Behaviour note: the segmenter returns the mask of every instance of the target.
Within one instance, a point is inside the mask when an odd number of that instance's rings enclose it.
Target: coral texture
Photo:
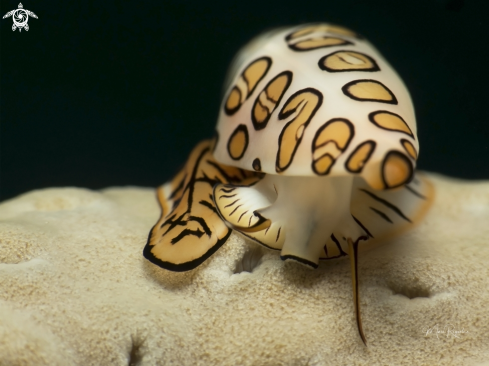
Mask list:
[[[359,253],[360,294],[364,327],[369,347],[364,346],[357,332],[353,309],[349,259],[323,262],[317,270],[310,270],[294,263],[282,263],[278,253],[262,248],[235,235],[212,257],[196,270],[183,273],[168,272],[144,260],[142,252],[149,230],[160,215],[153,190],[141,188],[110,188],[100,191],[75,188],[47,189],[30,192],[0,204],[0,365],[7,365],[401,365],[481,365],[489,359],[489,311],[489,182],[471,182],[430,174],[436,189],[435,203],[422,223],[413,230],[378,247]]]

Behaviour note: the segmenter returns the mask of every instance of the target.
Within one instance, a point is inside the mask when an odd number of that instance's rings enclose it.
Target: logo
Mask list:
[[[19,3],[18,8],[7,13],[3,16],[3,19],[12,16],[14,25],[13,23],[12,30],[14,31],[18,28],[20,33],[22,29],[23,27],[27,32],[29,29],[29,27],[27,23],[30,16],[37,19],[39,17],[32,12],[28,10],[23,9],[23,7],[22,3]]]

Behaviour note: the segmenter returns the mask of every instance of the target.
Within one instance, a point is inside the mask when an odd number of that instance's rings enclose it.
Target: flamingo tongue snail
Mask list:
[[[343,27],[327,24],[309,24],[268,32],[254,39],[238,53],[231,67],[225,86],[225,95],[220,110],[214,140],[201,142],[192,152],[184,168],[169,182],[158,188],[157,193],[162,212],[161,217],[151,231],[143,255],[155,264],[172,271],[187,271],[199,266],[225,243],[232,230],[271,249],[280,250],[282,259],[295,261],[315,269],[320,260],[338,258],[349,255],[351,263],[354,307],[360,336],[366,345],[361,321],[358,288],[357,256],[359,248],[386,240],[411,228],[420,221],[432,203],[433,191],[431,183],[414,169],[419,149],[414,111],[409,93],[399,76],[373,46],[356,33]]]

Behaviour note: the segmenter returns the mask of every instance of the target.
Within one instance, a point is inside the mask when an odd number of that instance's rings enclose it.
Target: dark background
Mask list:
[[[183,163],[192,147],[201,139],[212,136],[221,97],[221,87],[228,65],[236,51],[253,36],[271,27],[317,21],[325,21],[344,25],[363,34],[378,48],[402,76],[411,92],[416,109],[421,150],[418,168],[470,179],[489,179],[489,2],[468,0],[352,1],[235,1],[227,3],[209,0],[193,1],[54,1],[24,0],[24,8],[33,11],[40,19],[29,18],[30,31],[12,32],[12,17],[0,20],[0,201],[33,189],[56,186],[77,186],[95,189],[117,185],[157,186],[169,178]],[[0,15],[17,8],[18,0],[0,2]]]

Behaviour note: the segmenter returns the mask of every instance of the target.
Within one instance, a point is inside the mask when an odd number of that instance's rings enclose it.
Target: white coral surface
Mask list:
[[[414,229],[373,249],[359,253],[360,296],[364,330],[369,344],[366,348],[358,335],[353,309],[349,260],[345,259],[320,263],[318,270],[310,270],[294,263],[283,263],[276,252],[264,249],[235,235],[213,256],[197,269],[186,273],[172,273],[155,266],[143,258],[142,253],[149,230],[160,214],[153,189],[137,188],[110,188],[100,191],[75,188],[47,189],[30,192],[0,204],[0,365],[397,365],[481,365],[489,359],[489,181],[471,182],[430,174],[436,190],[435,202],[424,221]]]

